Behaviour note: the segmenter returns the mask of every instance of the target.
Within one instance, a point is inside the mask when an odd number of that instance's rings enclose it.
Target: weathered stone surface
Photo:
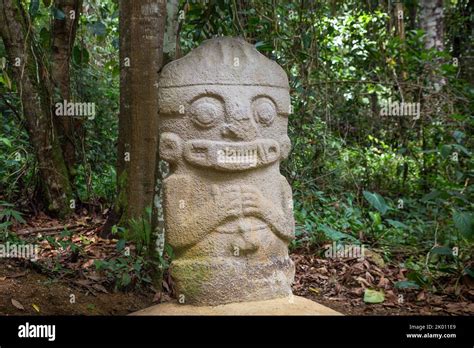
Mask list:
[[[202,306],[182,305],[175,302],[156,305],[136,312],[130,315],[136,316],[159,315],[163,316],[182,315],[273,315],[342,315],[342,314],[329,308],[305,298],[297,296],[261,301],[233,303],[215,306]]]
[[[240,39],[230,38],[219,38],[206,41],[186,56],[165,66],[159,82],[160,128],[160,157],[170,163],[171,174],[164,180],[164,206],[166,239],[176,253],[170,269],[181,302],[194,305],[216,305],[234,302],[265,300],[290,296],[295,266],[288,255],[288,244],[294,237],[294,226],[291,188],[279,171],[279,162],[288,156],[291,145],[287,133],[287,123],[290,106],[289,86],[286,74],[281,67],[258,52],[253,46]]]

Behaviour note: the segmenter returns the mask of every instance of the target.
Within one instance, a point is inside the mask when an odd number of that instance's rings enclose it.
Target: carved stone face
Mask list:
[[[200,52],[206,48],[206,43],[191,53],[184,62],[177,61],[176,66],[163,71],[160,83],[160,92],[159,96],[161,132],[160,157],[179,166],[185,163],[225,171],[241,171],[268,165],[287,157],[291,146],[287,133],[287,119],[290,105],[290,101],[286,76],[280,67],[259,54],[251,45],[234,38],[230,46],[228,38],[210,40],[207,45],[213,44],[213,50],[204,55]],[[262,56],[266,61],[263,69],[256,69]]]

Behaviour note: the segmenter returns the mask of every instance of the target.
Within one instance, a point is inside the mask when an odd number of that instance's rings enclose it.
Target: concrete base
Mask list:
[[[216,306],[196,306],[181,304],[175,302],[163,303],[133,313],[130,315],[150,316],[157,315],[164,316],[189,315],[193,316],[212,315],[220,316],[221,315],[264,315],[268,316],[281,315],[342,315],[342,314],[322,305],[305,298],[297,296],[261,301],[233,303]]]

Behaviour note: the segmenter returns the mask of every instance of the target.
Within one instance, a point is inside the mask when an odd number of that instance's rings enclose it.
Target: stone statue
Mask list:
[[[291,295],[291,284],[294,278],[294,265],[288,255],[288,244],[294,237],[294,225],[291,188],[279,171],[279,163],[288,156],[291,145],[286,131],[290,106],[289,86],[286,74],[278,64],[262,55],[250,44],[241,39],[223,37],[207,41],[184,57],[170,63],[163,68],[159,82],[160,128],[160,158],[170,163],[170,174],[164,181],[164,205],[166,240],[173,248],[175,256],[171,266],[171,274],[175,282],[179,302],[194,305],[211,306],[233,302],[254,301],[285,297]]]

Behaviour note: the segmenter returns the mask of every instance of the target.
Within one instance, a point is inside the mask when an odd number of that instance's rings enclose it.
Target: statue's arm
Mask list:
[[[279,190],[281,193],[281,200],[277,202],[273,202],[262,195],[260,191],[254,186],[244,186],[243,191],[243,209],[244,215],[250,215],[258,217],[267,222],[274,233],[284,240],[288,241],[288,242],[294,239],[294,224],[291,189],[283,175],[279,181]]]
[[[197,243],[214,230],[228,218],[239,215],[239,204],[238,197],[233,198],[227,195],[227,200],[217,200],[213,195],[212,188],[205,192],[199,191],[191,178],[184,175],[172,175],[164,180],[164,198],[166,241],[177,251],[187,248]]]

